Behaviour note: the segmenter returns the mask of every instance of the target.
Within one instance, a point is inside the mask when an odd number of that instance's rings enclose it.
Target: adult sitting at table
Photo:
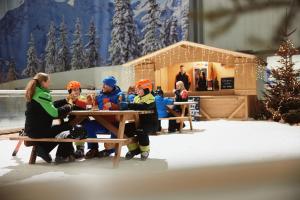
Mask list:
[[[26,115],[25,123],[25,127],[24,132],[31,138],[53,138],[57,137],[62,138],[72,138],[72,132],[63,132],[72,129],[72,127],[66,123],[59,125],[52,125],[53,119],[58,118],[63,118],[72,110],[72,106],[70,104],[66,104],[60,107],[56,104],[58,103],[52,101],[52,97],[49,90],[50,78],[48,74],[42,73],[38,73],[29,82],[26,87],[26,91],[25,96],[27,102],[26,105],[25,117]],[[65,162],[74,161],[73,152],[74,150],[71,142],[64,142],[60,143],[50,142],[37,142],[37,156],[41,157],[45,161],[49,163],[53,161],[52,160],[50,153],[58,144],[58,148],[56,154],[55,162],[60,163]]]
[[[114,76],[107,76],[103,81],[103,85],[100,94],[95,97],[96,102],[98,106],[99,110],[119,110],[119,97],[121,93],[121,89],[116,85],[117,81]],[[105,149],[100,151],[98,150],[99,146],[98,143],[88,143],[88,147],[89,151],[86,153],[85,157],[86,159],[90,159],[96,157],[102,158],[103,157],[107,157],[111,154],[115,152],[115,149],[108,144],[104,144],[105,148]],[[91,120],[89,121],[88,121],[83,124],[87,132],[89,138],[97,138],[97,134],[102,133],[106,133],[110,132],[106,129],[96,121],[95,120]],[[113,123],[117,123],[115,116],[105,116],[106,120]],[[113,133],[109,133],[111,134],[111,138],[116,138],[116,137]]]
[[[186,90],[183,82],[182,81],[178,81],[177,83],[176,81],[176,89],[174,90],[175,98],[175,102],[183,102],[188,101],[188,94],[187,90]],[[177,123],[176,120],[169,120],[169,125],[168,132],[171,133],[176,131],[176,129],[179,130],[180,128],[180,123]],[[180,114],[181,112],[185,112],[187,111],[182,111],[180,106],[179,105],[175,105],[173,108],[174,111]],[[186,124],[183,124],[183,128],[185,125]]]

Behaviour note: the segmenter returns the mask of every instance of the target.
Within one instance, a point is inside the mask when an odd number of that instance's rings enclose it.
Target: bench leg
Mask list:
[[[23,141],[24,140],[19,140],[12,154],[12,156],[16,156],[19,150],[21,145],[22,145]]]
[[[192,121],[191,115],[189,118],[190,128],[190,130],[193,130]]]
[[[122,144],[121,143],[117,143],[119,144],[116,144],[115,152],[115,156],[113,160],[113,167],[116,168],[120,165],[119,164],[121,153]]]
[[[37,156],[36,150],[37,146],[33,146],[32,149],[30,157],[29,164],[35,164],[36,160],[36,156]]]

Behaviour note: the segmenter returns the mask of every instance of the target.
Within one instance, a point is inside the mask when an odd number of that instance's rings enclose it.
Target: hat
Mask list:
[[[117,81],[116,81],[115,77],[111,76],[106,77],[103,81],[103,84],[107,85],[113,88],[116,84]]]
[[[80,82],[76,81],[70,81],[67,85],[67,90],[71,90],[77,88],[81,88],[81,86]]]
[[[136,83],[136,87],[141,87],[143,89],[149,89],[149,91],[152,91],[152,82],[150,80],[146,79],[142,79],[137,82]]]

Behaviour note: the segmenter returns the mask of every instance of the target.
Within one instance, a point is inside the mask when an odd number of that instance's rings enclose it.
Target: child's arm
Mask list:
[[[62,100],[57,100],[53,102],[54,107],[58,108],[63,106],[69,103],[67,101],[66,99],[60,99]]]
[[[128,108],[131,110],[154,110],[156,106],[155,103],[156,102],[153,102],[149,104],[145,103],[134,103],[128,104]]]

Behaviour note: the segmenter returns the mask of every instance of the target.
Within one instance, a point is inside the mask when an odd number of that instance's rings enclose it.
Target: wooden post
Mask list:
[[[33,146],[32,149],[30,157],[29,164],[35,164],[36,160],[37,153],[36,150],[37,150],[37,146]]]
[[[22,145],[23,141],[24,140],[19,140],[19,141],[16,146],[12,154],[12,156],[16,156],[19,150],[21,145]]]
[[[182,110],[181,117],[184,117],[185,116],[185,112],[186,106],[185,104],[183,105],[181,105]],[[179,132],[181,133],[183,126],[184,120],[182,119],[180,119],[180,125]]]
[[[188,111],[188,114],[190,126],[190,130],[193,130],[192,123],[192,118],[190,112],[190,106],[187,107]]]
[[[126,118],[127,117],[123,116],[127,114],[124,114],[120,115],[120,120],[119,127],[118,131],[117,136],[118,139],[122,139],[124,138],[124,134]],[[113,167],[115,168],[119,166],[119,162],[121,153],[121,149],[123,144],[124,143],[120,142],[116,144],[115,154],[113,162]]]

